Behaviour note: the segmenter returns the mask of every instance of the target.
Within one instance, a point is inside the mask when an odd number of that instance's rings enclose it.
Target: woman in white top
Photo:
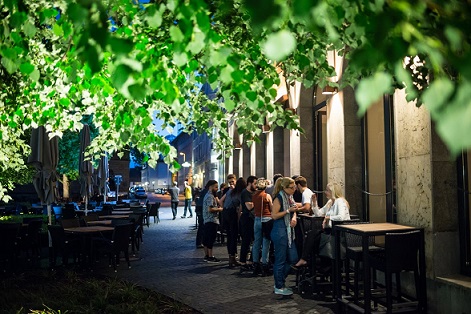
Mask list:
[[[306,266],[309,255],[313,253],[317,254],[320,240],[320,236],[321,232],[330,233],[332,226],[332,221],[339,221],[350,220],[349,205],[345,198],[344,198],[340,184],[336,182],[329,182],[326,187],[325,193],[328,200],[326,204],[321,208],[318,207],[316,194],[313,194],[312,199],[312,206],[311,206],[315,216],[324,216],[323,227],[323,231],[313,230],[308,233],[304,242],[301,259],[297,263],[295,267]]]

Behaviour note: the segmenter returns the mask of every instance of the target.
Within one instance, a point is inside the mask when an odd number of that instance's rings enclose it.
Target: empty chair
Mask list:
[[[40,234],[42,230],[42,226],[43,222],[42,218],[34,218],[30,220],[26,218],[22,222],[28,224],[26,228],[22,229],[21,236],[21,249],[26,252],[28,258],[30,250],[33,257],[39,257],[40,255],[41,247]]]
[[[362,237],[358,235],[347,232],[345,234],[347,246],[346,251],[345,269],[346,285],[346,289],[347,295],[351,287],[350,280],[350,271],[353,270],[353,286],[354,302],[357,303],[359,295],[359,287],[360,277],[361,273],[360,266],[363,260],[363,256]],[[384,251],[384,248],[375,245],[375,238],[376,237],[372,236],[368,238],[369,245],[368,252],[376,251],[374,252]],[[342,224],[368,224],[369,222],[350,221],[346,221]],[[353,269],[351,269],[351,265],[353,262]]]
[[[69,219],[76,218],[77,216],[75,210],[75,205],[73,204],[67,204],[63,207],[62,212],[62,219]]]
[[[129,221],[133,222],[134,223],[134,227],[133,231],[131,235],[132,251],[134,255],[136,250],[136,248],[138,252],[140,248],[140,243],[144,242],[143,241],[143,219],[144,215],[142,214],[138,214],[134,213],[129,215]]]
[[[50,266],[55,268],[56,264],[56,260],[59,255],[62,257],[62,265],[68,265],[69,256],[72,252],[75,262],[79,256],[80,248],[80,243],[79,239],[73,238],[66,235],[62,226],[56,225],[48,225],[48,231],[50,239],[50,246],[49,250]]]
[[[96,254],[101,252],[108,254],[109,258],[109,266],[113,265],[115,271],[116,273],[116,266],[119,265],[119,261],[120,253],[123,252],[129,269],[130,268],[129,253],[129,248],[131,236],[134,227],[134,223],[125,223],[127,224],[116,225],[112,235],[111,240],[104,237],[93,238],[93,246]]]
[[[378,252],[369,252],[370,265],[373,270],[378,270],[385,273],[386,301],[387,313],[392,313],[393,309],[393,297],[392,274],[396,274],[396,299],[397,303],[402,302],[401,284],[400,275],[401,271],[409,271],[414,273],[416,296],[418,299],[420,295],[419,273],[418,262],[418,256],[420,244],[420,231],[413,231],[404,233],[387,233],[385,236],[385,250]],[[375,288],[377,286],[375,272],[373,274],[374,283]],[[424,302],[423,299],[418,301]],[[417,308],[413,310],[419,310]]]
[[[150,216],[149,217],[147,220],[147,226],[149,226],[150,217],[154,217],[154,223],[156,223],[160,222],[159,215],[159,210],[161,203],[162,202],[155,202],[155,203],[151,205],[148,216]]]
[[[8,272],[14,270],[19,252],[19,243],[20,239],[19,236],[21,224],[19,223],[0,223],[0,255],[1,271]]]

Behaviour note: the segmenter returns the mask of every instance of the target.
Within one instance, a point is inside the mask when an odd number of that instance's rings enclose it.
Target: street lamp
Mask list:
[[[186,154],[182,152],[181,152],[178,154],[183,156],[183,163],[185,163],[186,159]]]

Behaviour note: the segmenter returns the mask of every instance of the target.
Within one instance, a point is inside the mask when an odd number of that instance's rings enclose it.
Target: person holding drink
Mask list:
[[[275,294],[288,296],[293,294],[293,291],[285,286],[285,280],[290,271],[290,267],[295,263],[298,257],[296,247],[294,243],[294,228],[297,222],[296,213],[298,207],[294,201],[293,196],[296,187],[294,180],[288,177],[284,177],[277,180],[275,185],[274,192],[275,197],[273,202],[272,213],[271,215],[274,221],[271,236],[274,246],[274,255],[275,259],[273,267],[273,272],[275,284],[274,289]]]

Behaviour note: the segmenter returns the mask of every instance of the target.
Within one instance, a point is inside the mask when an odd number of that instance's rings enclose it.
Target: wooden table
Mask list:
[[[112,224],[112,220],[99,220],[97,221],[88,221],[87,224],[89,226],[93,226],[106,225],[110,225]]]
[[[133,213],[133,211],[127,210],[115,210],[111,211],[111,214],[114,215],[128,215]]]
[[[99,219],[103,220],[116,219],[125,219],[129,218],[129,214],[117,214],[115,215],[101,215],[100,214]]]
[[[369,259],[369,237],[374,236],[383,236],[387,233],[399,233],[413,231],[417,230],[420,231],[419,264],[419,275],[420,291],[421,295],[417,296],[419,303],[419,311],[426,314],[426,293],[425,256],[424,229],[408,226],[390,223],[370,223],[368,224],[336,225],[332,231],[337,234],[335,244],[336,256],[340,256],[340,236],[342,232],[347,232],[358,235],[362,237],[364,289],[364,304],[363,313],[371,313],[371,275]],[[341,285],[341,279],[334,281],[334,296],[337,300],[337,304],[345,304],[350,305],[356,309],[359,307],[346,301],[342,296]],[[342,261],[336,258],[334,265],[334,278],[342,278],[340,267]]]
[[[84,267],[92,268],[93,244],[92,235],[99,233],[106,232],[110,232],[114,231],[114,227],[100,226],[86,226],[83,227],[64,228],[64,232],[76,235],[81,237],[82,245],[82,250],[84,258],[82,263]],[[88,247],[89,251],[87,249],[87,240],[91,241]],[[88,260],[89,260],[87,265],[87,253],[88,255]]]

